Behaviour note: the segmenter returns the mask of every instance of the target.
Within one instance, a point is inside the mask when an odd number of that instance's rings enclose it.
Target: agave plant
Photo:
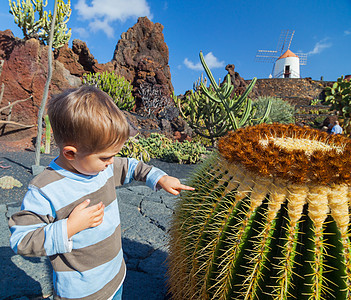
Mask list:
[[[169,264],[169,291],[174,299],[351,299],[351,250],[349,229],[350,223],[349,215],[351,174],[351,140],[339,135],[332,136],[317,130],[293,125],[273,124],[262,124],[256,126],[243,128],[229,134],[220,140],[217,153],[207,160],[193,175],[189,184],[195,187],[195,191],[184,193],[177,205],[171,228]]]

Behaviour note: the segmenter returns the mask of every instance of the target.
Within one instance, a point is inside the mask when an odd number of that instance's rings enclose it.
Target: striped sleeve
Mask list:
[[[156,187],[157,183],[161,177],[167,175],[165,172],[155,167],[146,164],[133,158],[128,158],[128,170],[126,176],[124,180],[124,184],[130,183],[133,180],[141,181],[145,182],[147,186],[156,191]]]
[[[29,189],[25,196],[22,204],[21,211],[12,215],[9,221],[9,225],[11,233],[10,244],[15,253],[25,256],[48,256],[60,253],[71,252],[71,244],[68,240],[66,219],[55,221],[55,212],[51,206],[50,203],[37,187],[33,186],[29,186]]]

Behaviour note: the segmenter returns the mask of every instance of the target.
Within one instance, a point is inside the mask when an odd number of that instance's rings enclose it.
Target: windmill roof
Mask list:
[[[297,55],[292,52],[292,51],[288,49],[287,51],[278,58],[279,59],[290,57],[298,57]]]

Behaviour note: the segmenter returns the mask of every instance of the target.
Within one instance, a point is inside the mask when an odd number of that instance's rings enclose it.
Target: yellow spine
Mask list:
[[[315,185],[310,187],[308,193],[307,199],[308,205],[308,214],[310,218],[313,222],[317,233],[322,229],[323,224],[326,219],[329,212],[328,199],[329,188],[326,186],[319,186]]]
[[[272,184],[271,190],[272,190],[268,204],[268,213],[267,222],[272,221],[275,217],[278,211],[280,210],[281,206],[285,201],[287,197],[287,194],[286,183],[280,180],[275,180]]]
[[[323,262],[324,256],[323,249],[324,245],[323,234],[323,224],[326,219],[329,212],[328,199],[329,188],[326,186],[315,185],[310,187],[307,198],[308,206],[308,214],[314,225],[314,235],[313,237],[315,245],[314,257],[314,261],[311,262],[313,271],[312,277],[314,278],[313,282],[312,291],[312,296],[316,299],[320,299],[322,290],[323,274]],[[324,286],[323,289],[327,291],[327,286]]]
[[[289,185],[288,186],[288,213],[290,221],[291,226],[295,227],[295,226],[300,219],[302,215],[304,204],[305,206],[308,189],[307,185],[291,184]]]
[[[331,214],[336,223],[339,230],[341,234],[341,240],[343,247],[343,253],[346,269],[346,282],[347,289],[348,296],[347,294],[348,299],[351,299],[351,252],[350,254],[351,245],[349,239],[348,227],[349,221],[349,206],[348,201],[349,187],[346,185],[333,185],[330,189],[328,196],[329,205],[331,210]]]
[[[273,299],[277,299],[282,300],[288,298],[288,287],[290,284],[294,262],[294,258],[296,254],[296,247],[298,231],[298,222],[302,216],[303,208],[306,202],[308,187],[305,185],[292,184],[288,184],[287,194],[288,204],[288,211],[289,221],[287,231],[286,241],[284,245],[284,256],[279,259],[279,263],[275,266],[278,270],[277,286],[274,287]],[[284,194],[281,190],[281,199]]]

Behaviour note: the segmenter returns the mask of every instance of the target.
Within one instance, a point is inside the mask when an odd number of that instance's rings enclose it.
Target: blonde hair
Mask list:
[[[48,102],[47,109],[55,140],[60,148],[68,144],[74,145],[82,151],[88,153],[94,153],[102,151],[112,146],[122,144],[129,138],[129,125],[122,111],[118,108],[109,95],[95,87],[89,86],[83,86],[77,89],[68,90],[63,93],[52,98]]]

